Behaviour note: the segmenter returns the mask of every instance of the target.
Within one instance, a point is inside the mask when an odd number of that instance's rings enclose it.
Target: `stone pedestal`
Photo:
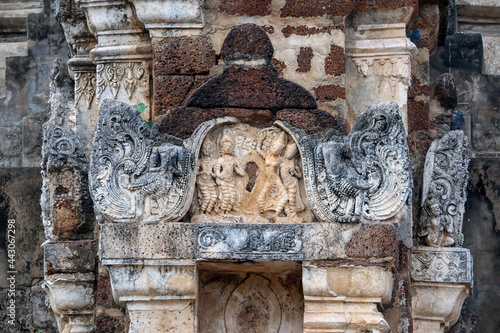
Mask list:
[[[381,102],[393,102],[397,103],[402,114],[402,118],[406,128],[408,123],[407,116],[407,92],[411,82],[411,55],[417,52],[416,47],[406,36],[405,23],[397,23],[393,24],[382,24],[360,25],[353,31],[346,31],[346,100],[348,107],[347,121],[351,127],[357,117],[370,105]]]
[[[378,306],[389,302],[392,294],[393,277],[391,272],[379,267],[359,267],[353,266],[329,267],[321,266],[321,263],[310,263],[303,264],[303,285],[305,305],[304,314],[304,332],[357,332],[361,331],[380,332],[389,332],[390,328],[383,316],[378,310]]]
[[[412,297],[412,308],[414,323],[414,333],[440,333],[445,332],[458,321],[462,305],[471,293],[472,277],[472,259],[469,249],[455,248],[417,247],[412,250],[412,259],[411,259],[413,287],[415,293]]]

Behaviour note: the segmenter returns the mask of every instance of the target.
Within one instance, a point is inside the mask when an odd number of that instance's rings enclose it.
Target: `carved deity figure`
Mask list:
[[[431,246],[450,246],[454,244],[454,239],[450,236],[453,231],[453,221],[450,215],[443,211],[440,203],[433,200],[428,200],[427,205],[428,213],[429,211],[430,223],[426,240],[427,244]]]
[[[182,170],[179,166],[185,157],[186,153],[183,148],[168,143],[158,147],[154,147],[150,156],[149,172],[142,175],[136,180],[132,180],[129,185],[124,186],[130,190],[134,190],[141,189],[137,195],[136,193],[137,213],[138,218],[145,212],[153,213],[153,207],[150,201],[153,200],[156,204],[158,209],[161,211],[165,209],[168,199],[168,195],[173,184],[173,176],[182,174]],[[126,173],[132,173],[126,170],[133,171],[133,166],[125,165]],[[144,200],[148,197],[152,200]]]
[[[293,143],[288,144],[285,150],[285,157],[280,165],[280,176],[287,193],[287,204],[285,207],[285,212],[288,217],[297,217],[297,212],[303,211],[305,208],[300,195],[298,179],[302,178],[302,173],[300,168],[295,161],[295,157],[298,152],[298,148],[296,144],[292,142]]]
[[[259,196],[258,200],[259,210],[262,213],[268,210],[274,210],[277,218],[284,209],[288,199],[287,191],[279,175],[279,170],[283,160],[281,154],[287,143],[287,137],[285,132],[282,132],[270,142],[268,149],[264,151],[262,148],[263,137],[260,138],[257,151],[265,160],[265,172],[266,180],[262,191]]]
[[[244,171],[239,164],[236,157],[233,155],[235,143],[235,139],[231,130],[225,128],[220,143],[220,149],[222,156],[218,158],[214,170],[219,192],[219,196],[220,210],[225,214],[229,214],[232,210],[237,211],[240,204],[241,197],[236,185],[235,178],[235,174],[242,176],[244,175]]]
[[[216,176],[214,172],[214,161],[212,157],[213,151],[213,144],[210,139],[206,138],[203,143],[201,151],[203,157],[197,161],[197,176],[196,183],[198,187],[200,208],[200,212],[205,214],[213,212],[216,207],[218,192],[215,180]]]

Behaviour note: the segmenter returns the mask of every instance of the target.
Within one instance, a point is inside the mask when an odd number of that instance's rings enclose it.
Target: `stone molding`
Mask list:
[[[378,306],[389,302],[391,298],[393,285],[393,276],[391,272],[381,267],[360,267],[355,266],[323,267],[316,263],[307,262],[303,264],[303,282],[305,306],[304,321],[304,332],[330,332],[341,331],[348,332],[353,331],[390,332],[389,326],[382,314],[378,310]]]
[[[144,23],[149,32],[151,38],[171,37],[174,34],[178,34],[183,30],[189,30],[190,35],[196,34],[196,31],[203,28],[203,12],[202,7],[203,1],[199,0],[132,0],[135,6],[138,18]]]
[[[440,247],[421,247],[412,248],[411,259],[411,265],[412,287],[415,293],[412,297],[412,310],[414,322],[414,332],[419,333],[440,333],[445,332],[458,321],[462,305],[472,292],[473,275],[472,260],[469,249]]]
[[[472,257],[469,250],[464,248],[440,248],[419,246],[412,249],[411,256],[411,273],[413,281],[428,282],[439,282],[462,283],[467,283],[472,284],[472,278],[473,266]]]
[[[170,260],[166,261],[146,260],[108,260],[101,261],[109,269],[112,290],[115,301],[126,307],[129,320],[128,332],[134,332],[159,331],[196,333],[195,306],[196,302],[195,261],[191,260]]]
[[[74,332],[89,333],[94,331],[94,289],[95,277],[93,273],[76,273],[74,274],[56,274],[45,276],[44,284],[46,292],[49,296],[51,308],[55,315],[60,332]]]

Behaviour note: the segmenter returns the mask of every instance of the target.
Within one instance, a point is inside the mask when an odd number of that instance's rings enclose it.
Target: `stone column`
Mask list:
[[[195,260],[145,260],[131,259],[127,260],[105,259],[101,262],[109,269],[113,296],[116,302],[126,307],[129,320],[128,333],[153,332],[192,333],[197,332],[196,325]]]
[[[141,116],[147,121],[151,120],[150,77],[151,43],[142,23],[137,19],[133,5],[129,1],[123,0],[108,1],[98,0],[79,0],[80,4],[86,15],[90,29],[97,39],[98,43],[90,53],[92,59],[96,65],[96,97],[100,102],[104,99],[116,99],[131,105],[143,103],[148,106]]]
[[[304,317],[304,332],[324,333],[329,332],[351,332],[368,331],[376,333],[391,331],[388,324],[378,309],[379,305],[388,303],[391,299],[393,284],[393,277],[390,271],[380,267],[367,267],[351,266],[329,267],[317,262],[303,263]]]
[[[404,125],[407,130],[407,92],[411,82],[411,56],[417,51],[415,46],[406,36],[405,23],[389,24],[358,25],[354,31],[346,30],[346,100],[348,107],[347,119],[351,128],[357,118],[370,105],[381,102],[396,102],[401,110]]]
[[[135,6],[138,18],[143,22],[150,35],[153,49],[153,75],[154,79],[153,92],[153,119],[166,114],[176,107],[183,106],[188,95],[208,80],[208,74],[211,68],[215,63],[215,53],[208,38],[202,35],[203,21],[202,0],[131,0]]]
[[[412,297],[412,308],[415,333],[439,333],[446,332],[458,321],[463,303],[470,296],[472,281],[472,258],[468,249],[457,248],[415,247],[412,251],[411,260],[413,287],[415,293]]]

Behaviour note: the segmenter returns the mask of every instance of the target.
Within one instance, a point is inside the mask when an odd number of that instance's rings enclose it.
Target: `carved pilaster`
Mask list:
[[[94,332],[94,326],[93,308],[94,304],[94,282],[95,278],[93,273],[78,273],[74,274],[56,274],[45,277],[44,286],[49,297],[52,310],[56,316],[59,332],[78,333]]]
[[[382,102],[396,102],[402,113],[403,122],[407,129],[407,92],[411,82],[411,55],[416,52],[416,46],[407,38],[404,23],[390,24],[359,25],[355,31],[347,31],[346,38],[346,98],[348,106],[348,122],[352,125],[357,117],[371,104]]]
[[[446,331],[458,321],[462,305],[471,292],[472,278],[472,258],[468,249],[456,248],[415,247],[412,251],[411,261],[413,286],[415,293],[412,297],[412,308],[415,333],[441,333]]]
[[[358,267],[354,266],[344,267],[322,267],[313,263],[304,263],[303,269],[304,313],[304,332],[314,333],[363,331],[376,332],[390,332],[389,326],[382,314],[378,310],[378,306],[390,302],[393,285],[391,272],[379,267]]]
[[[110,273],[112,290],[115,301],[127,308],[129,322],[128,332],[132,333],[147,332],[163,332],[196,333],[195,306],[196,302],[195,291],[195,262],[191,260],[103,260],[103,265],[106,265]]]
[[[87,17],[89,27],[98,40],[98,44],[90,53],[92,59],[96,64],[96,74],[95,81],[89,81],[89,75],[80,75],[80,82],[88,87],[90,93],[91,88],[86,82],[95,82],[95,98],[99,101],[106,99],[115,99],[133,105],[144,103],[148,108],[140,115],[146,120],[150,120],[150,75],[151,45],[143,24],[137,18],[132,4],[128,1],[121,0],[113,1],[91,0],[80,0],[79,2]],[[90,98],[90,94],[85,97]]]

